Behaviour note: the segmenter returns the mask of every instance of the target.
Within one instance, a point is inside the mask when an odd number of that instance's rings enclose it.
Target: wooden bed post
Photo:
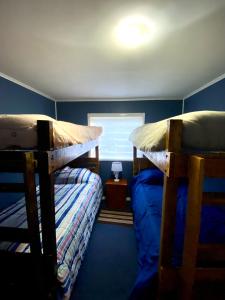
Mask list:
[[[25,167],[24,174],[25,194],[26,203],[27,219],[29,233],[32,240],[30,244],[32,254],[36,255],[40,255],[41,253],[41,247],[39,229],[38,211],[37,207],[36,198],[35,172],[34,169],[35,167],[34,162],[33,153],[26,152],[25,154],[24,152],[24,158],[25,162],[24,163]]]
[[[176,220],[177,193],[179,179],[174,176],[169,178],[165,173],[164,178],[163,203],[162,212],[161,237],[160,248],[159,271],[159,277],[158,298],[161,298],[168,287],[167,279],[170,275],[169,271],[171,266],[173,249],[174,243],[174,235]],[[166,141],[166,148],[167,152],[171,152],[169,164],[169,168],[174,169],[174,155],[180,152],[181,148],[182,124],[182,120],[169,120],[168,123]],[[168,174],[172,174],[169,171]]]
[[[133,176],[137,174],[136,171],[137,173],[137,149],[134,145],[133,150]]]
[[[41,150],[49,150],[54,148],[53,129],[53,124],[51,121],[43,120],[37,120],[37,139],[38,149]]]
[[[48,295],[48,299],[56,299],[57,272],[57,252],[56,237],[55,212],[54,189],[54,183],[53,174],[49,170],[50,160],[48,152],[42,152],[39,156],[39,167],[40,195],[41,216],[42,232],[42,237],[44,260],[44,270],[46,286]]]
[[[30,249],[32,257],[32,263],[34,272],[34,281],[37,295],[36,296],[41,298],[43,291],[43,282],[41,274],[42,270],[41,263],[41,245],[39,227],[38,211],[36,197],[35,171],[35,163],[33,153],[29,152],[24,152],[24,176],[26,207],[28,229],[30,240]]]
[[[98,175],[100,171],[99,156],[99,146],[96,146],[95,149],[95,158],[96,166],[95,171]]]

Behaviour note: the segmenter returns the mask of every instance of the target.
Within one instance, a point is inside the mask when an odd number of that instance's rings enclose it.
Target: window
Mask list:
[[[89,113],[88,116],[88,124],[94,126],[103,126],[103,133],[100,139],[99,146],[99,154],[100,160],[133,160],[133,147],[128,138],[133,129],[144,124],[145,114],[143,113]],[[94,152],[92,152],[90,156],[94,156]]]

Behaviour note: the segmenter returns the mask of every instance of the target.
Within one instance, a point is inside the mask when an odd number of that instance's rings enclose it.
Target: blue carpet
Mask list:
[[[71,300],[126,300],[128,297],[134,283],[137,270],[136,243],[133,227],[117,225],[95,223],[93,230],[85,256],[84,260],[81,267],[72,293]]]

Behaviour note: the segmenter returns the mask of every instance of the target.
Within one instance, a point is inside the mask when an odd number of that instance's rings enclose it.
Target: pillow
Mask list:
[[[96,174],[85,168],[74,168],[66,167],[61,170],[56,172],[55,175],[55,184],[68,184],[85,183],[92,182],[96,180]]]
[[[163,181],[164,175],[159,169],[155,168],[149,168],[147,169],[141,170],[138,175],[134,177],[136,181],[136,183],[150,184],[157,185],[163,185]]]

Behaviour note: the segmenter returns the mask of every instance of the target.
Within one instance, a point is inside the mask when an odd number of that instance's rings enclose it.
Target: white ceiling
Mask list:
[[[225,0],[133,0],[9,0],[0,0],[0,72],[12,77],[58,100],[121,98],[180,99],[206,83],[225,73]],[[124,49],[115,42],[113,32],[115,27],[122,18],[133,15],[142,15],[151,19],[155,24],[156,32],[150,43],[135,49]]]

